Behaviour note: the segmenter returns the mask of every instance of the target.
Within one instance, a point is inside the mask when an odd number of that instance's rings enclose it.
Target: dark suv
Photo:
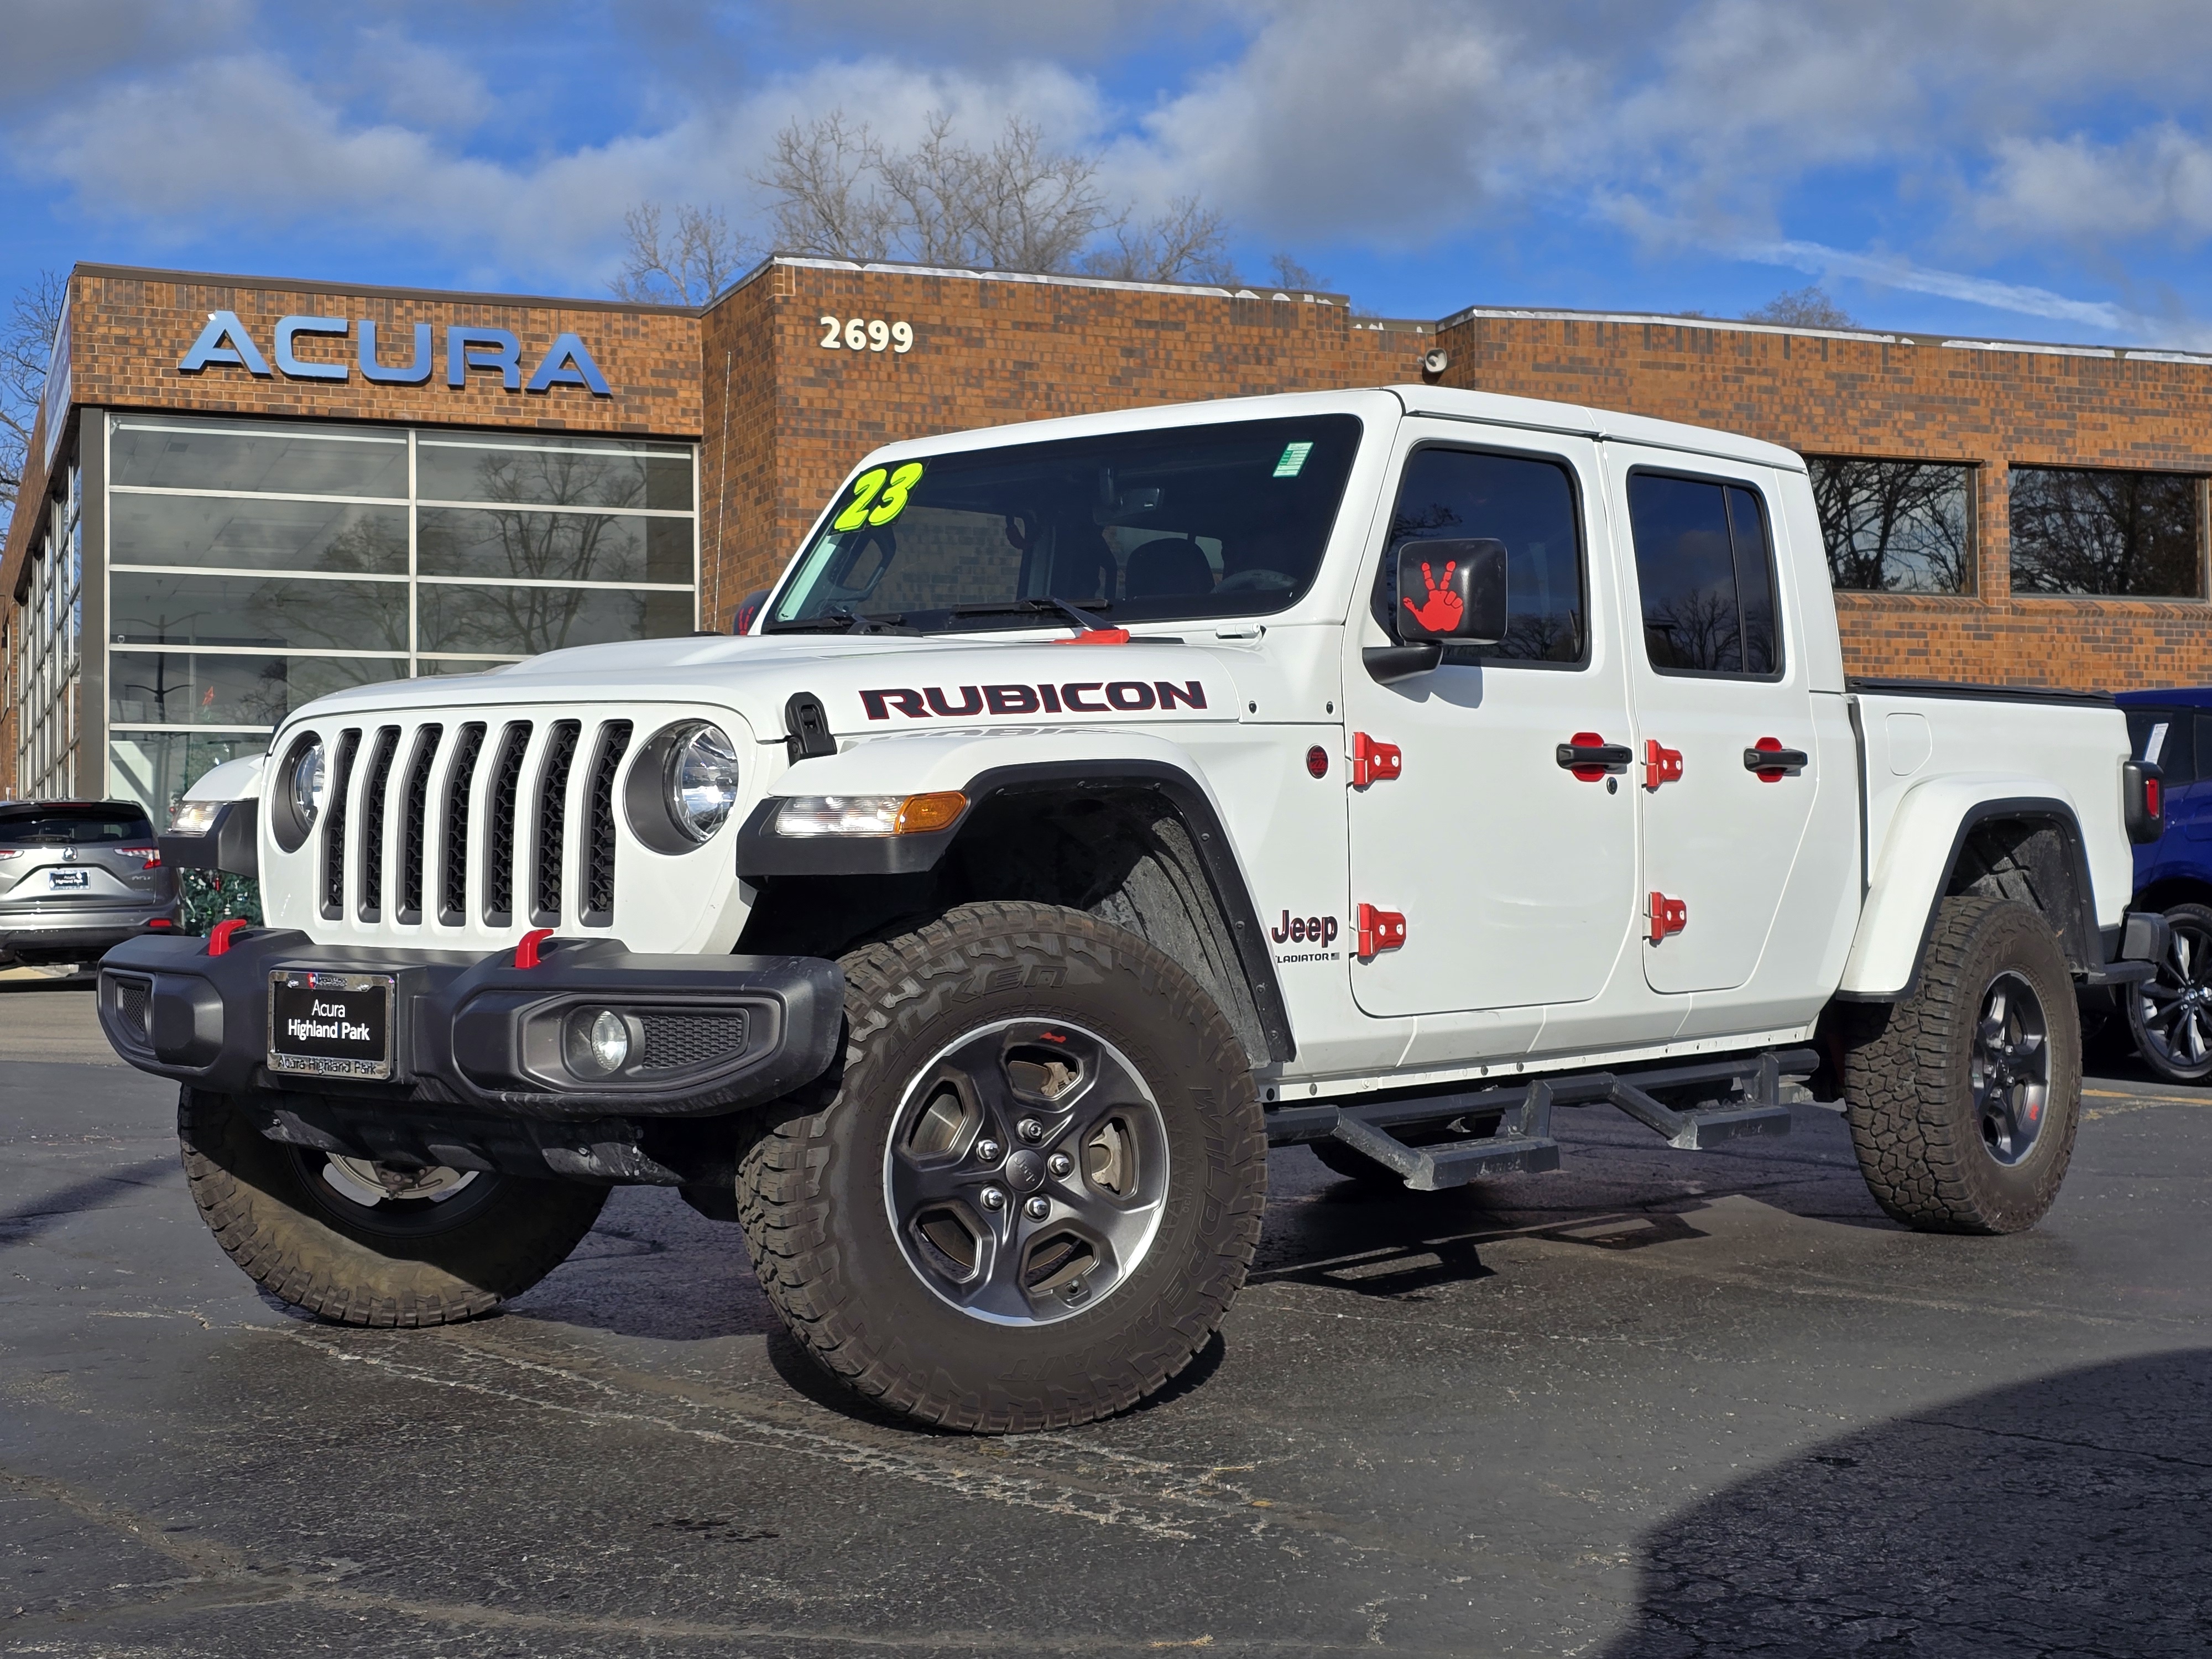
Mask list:
[[[0,965],[92,962],[125,939],[177,926],[174,880],[161,866],[155,830],[143,809],[130,801],[0,802]]]
[[[2161,770],[2166,830],[2161,839],[2135,847],[2135,908],[2162,911],[2172,928],[2172,943],[2154,979],[2118,992],[2136,1048],[2150,1068],[2170,1081],[2197,1084],[2212,1076],[2212,688],[2130,691],[2117,697],[2127,717],[2134,757],[2155,763]]]

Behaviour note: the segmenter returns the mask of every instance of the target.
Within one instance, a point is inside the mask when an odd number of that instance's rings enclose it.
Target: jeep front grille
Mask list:
[[[611,928],[616,920],[619,841],[617,778],[635,732],[632,720],[448,720],[348,727],[331,735],[334,760],[326,806],[311,842],[315,905],[331,921],[350,914],[362,925],[397,924],[432,945],[446,934],[455,943],[510,927],[522,916],[534,927]]]

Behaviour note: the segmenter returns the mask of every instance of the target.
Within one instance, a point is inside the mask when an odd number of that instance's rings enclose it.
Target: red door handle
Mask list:
[[[1608,773],[1626,771],[1635,757],[1627,745],[1607,744],[1600,733],[1577,732],[1568,742],[1557,744],[1554,756],[1559,767],[1570,770],[1577,780],[1588,782],[1601,781]]]
[[[1761,737],[1754,745],[1743,750],[1743,765],[1764,782],[1778,781],[1790,772],[1801,771],[1809,764],[1809,756],[1803,750],[1785,748],[1775,737]]]

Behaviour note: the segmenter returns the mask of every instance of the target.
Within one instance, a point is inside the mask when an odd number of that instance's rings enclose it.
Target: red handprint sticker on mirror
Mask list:
[[[1456,561],[1446,562],[1441,583],[1433,577],[1431,565],[1425,561],[1419,567],[1427,592],[1423,604],[1417,607],[1410,596],[1401,600],[1419,626],[1431,635],[1448,635],[1457,632],[1464,608],[1462,598],[1449,584],[1456,567]]]

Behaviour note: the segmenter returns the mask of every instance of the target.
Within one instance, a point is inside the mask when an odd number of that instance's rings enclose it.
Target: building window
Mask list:
[[[69,797],[78,793],[78,711],[76,695],[80,670],[83,561],[80,469],[72,464],[64,473],[63,496],[47,506],[46,522],[33,549],[14,689],[16,708],[15,779],[19,793],[27,799]]]
[[[2034,595],[2125,596],[2144,598],[2200,598],[2203,596],[2203,480],[2192,476],[2130,471],[2014,467],[2010,473],[2011,580],[2014,593]]]
[[[118,416],[109,420],[107,667],[111,793],[137,799],[161,815],[212,764],[264,750],[270,732],[292,708],[336,689],[412,676],[475,672],[566,646],[684,635],[694,627],[697,551],[691,446],[562,435]]]
[[[1841,457],[1808,457],[1808,465],[1833,586],[1837,590],[1905,593],[1961,594],[1973,591],[1972,469],[1966,465]]]

